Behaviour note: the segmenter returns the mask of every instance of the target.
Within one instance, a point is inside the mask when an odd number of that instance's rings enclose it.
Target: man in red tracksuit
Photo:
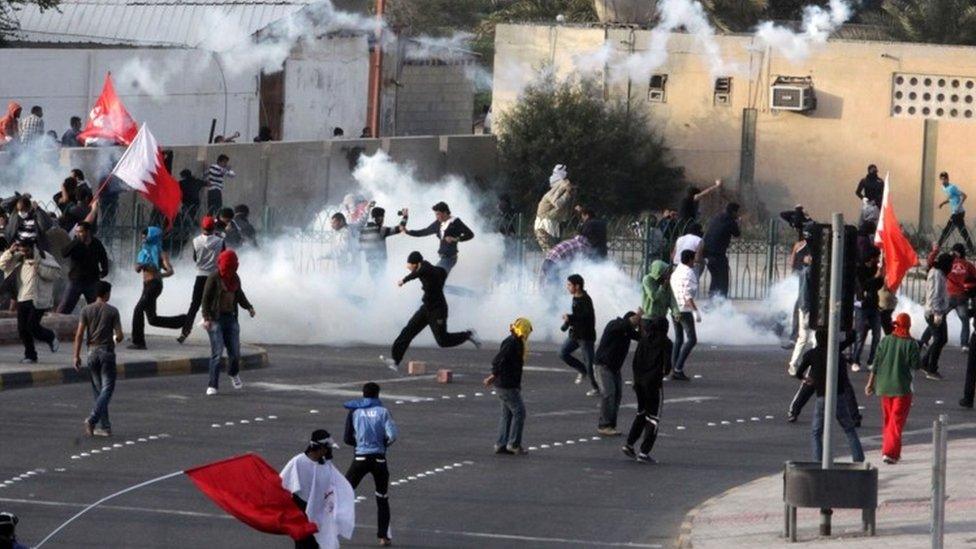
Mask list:
[[[968,350],[970,331],[970,320],[973,313],[969,305],[969,297],[976,289],[976,266],[966,258],[966,247],[961,243],[957,243],[950,248],[953,261],[951,270],[947,277],[947,289],[950,300],[950,307],[955,310],[961,322],[960,344],[964,350]],[[927,260],[928,268],[932,268],[940,252],[938,246],[933,246]],[[926,344],[930,337],[929,330],[925,330],[921,340],[922,344]]]

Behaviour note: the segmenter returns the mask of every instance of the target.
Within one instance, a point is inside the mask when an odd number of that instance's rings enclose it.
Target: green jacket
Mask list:
[[[644,319],[665,318],[670,310],[672,316],[677,316],[678,306],[674,295],[665,279],[670,269],[670,264],[660,260],[655,260],[650,266],[648,274],[642,279],[642,306]]]
[[[877,349],[875,361],[871,371],[875,374],[874,385],[875,393],[880,396],[901,396],[911,394],[912,388],[913,370],[919,369],[921,365],[920,352],[919,346],[914,339],[897,337],[890,334],[881,340]]]

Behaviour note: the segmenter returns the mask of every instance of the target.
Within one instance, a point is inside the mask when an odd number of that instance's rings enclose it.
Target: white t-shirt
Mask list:
[[[320,549],[337,549],[339,545],[338,537],[351,538],[355,522],[355,494],[350,484],[336,468],[330,459],[320,464],[301,452],[291,459],[281,471],[282,486],[291,494],[295,494],[307,502],[306,516],[319,527],[315,537]]]
[[[675,247],[673,259],[673,265],[679,265],[682,251],[687,250],[693,251],[697,253],[703,239],[697,235],[687,234],[678,238],[675,243]]]

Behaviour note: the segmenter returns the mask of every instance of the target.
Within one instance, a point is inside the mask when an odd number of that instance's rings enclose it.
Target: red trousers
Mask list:
[[[902,433],[910,411],[912,399],[912,393],[900,396],[881,396],[882,410],[883,433],[882,454],[896,460],[901,459]]]

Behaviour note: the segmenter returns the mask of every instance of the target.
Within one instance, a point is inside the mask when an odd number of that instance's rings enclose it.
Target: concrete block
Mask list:
[[[407,371],[408,375],[422,375],[426,374],[426,362],[418,361],[409,361]]]
[[[453,374],[452,370],[446,369],[439,369],[437,372],[437,382],[443,384],[447,384],[452,383],[453,379]]]

